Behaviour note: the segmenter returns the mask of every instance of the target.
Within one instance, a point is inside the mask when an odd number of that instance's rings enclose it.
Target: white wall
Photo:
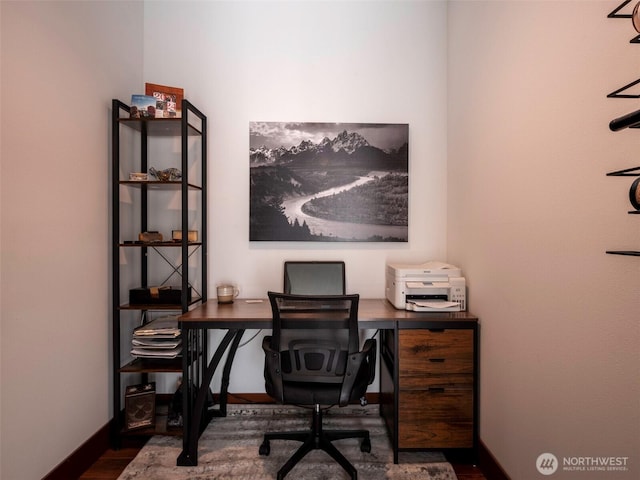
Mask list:
[[[110,420],[109,340],[109,223],[110,99],[127,96],[142,83],[142,2],[16,2],[4,1],[0,2],[2,43],[1,122],[1,301],[1,456],[0,479],[40,479]]]
[[[453,2],[449,3],[449,143],[448,242],[449,260],[462,265],[469,281],[470,309],[481,318],[481,437],[514,480],[542,478],[534,466],[538,455],[550,451],[562,462],[564,457],[603,456],[629,456],[630,472],[556,472],[550,479],[632,479],[640,476],[640,389],[639,258],[605,255],[607,249],[638,249],[640,245],[640,219],[629,214],[628,190],[633,178],[606,178],[606,172],[639,165],[636,152],[640,141],[637,131],[609,132],[608,121],[640,107],[637,100],[607,99],[606,94],[638,78],[639,46],[628,43],[636,34],[629,19],[607,19],[607,14],[622,2],[604,1]]]
[[[178,10],[172,2],[150,2],[145,5],[144,81],[183,87],[187,97],[208,115],[210,139],[210,233],[210,288],[223,281],[237,283],[244,297],[265,297],[268,289],[282,289],[282,262],[286,259],[345,259],[347,266],[347,289],[367,297],[383,297],[385,261],[419,262],[444,258],[446,252],[446,2],[181,2]],[[249,242],[249,121],[307,121],[409,123],[410,127],[410,211],[408,244],[370,243],[311,243]],[[229,390],[237,392],[264,392],[262,369],[254,367],[263,361],[259,340],[238,352]],[[180,35],[169,35],[158,25],[172,25]]]

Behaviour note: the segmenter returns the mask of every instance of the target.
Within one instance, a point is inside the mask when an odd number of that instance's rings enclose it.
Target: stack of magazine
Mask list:
[[[131,354],[136,357],[141,358],[171,359],[177,357],[181,352],[182,348],[177,316],[164,316],[153,320],[135,329],[132,340],[132,347]]]

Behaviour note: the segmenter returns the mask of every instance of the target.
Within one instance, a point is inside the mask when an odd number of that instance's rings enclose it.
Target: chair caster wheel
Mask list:
[[[268,456],[270,453],[270,444],[268,440],[266,440],[260,445],[259,450],[259,455],[264,456]]]
[[[361,443],[360,448],[361,452],[368,453],[372,452],[371,451],[371,443],[369,438],[365,438]]]

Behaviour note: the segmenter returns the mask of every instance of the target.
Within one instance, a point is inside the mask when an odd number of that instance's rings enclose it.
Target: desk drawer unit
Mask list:
[[[474,400],[473,396],[474,364],[473,331],[469,329],[445,329],[441,330],[400,330],[398,341],[398,447],[402,449],[425,448],[473,448]]]
[[[381,340],[380,377],[380,410],[391,436],[394,449],[394,462],[398,462],[398,451],[432,450],[470,455],[474,458],[477,453],[478,411],[477,385],[478,373],[478,326],[476,318],[470,315],[461,321],[443,322],[433,322],[425,321],[417,326],[402,326],[393,330],[383,330]]]

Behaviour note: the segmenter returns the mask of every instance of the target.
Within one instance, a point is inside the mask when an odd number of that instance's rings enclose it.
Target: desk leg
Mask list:
[[[220,404],[217,416],[226,417],[227,411],[227,398],[228,388],[230,381],[230,376],[232,364],[239,344],[245,331],[244,329],[239,329],[233,339],[225,364],[221,381],[221,388],[219,398],[219,402]]]
[[[192,405],[190,396],[186,396],[187,401],[184,405],[183,412],[183,451],[178,457],[177,466],[195,466],[198,462],[197,453],[199,436],[206,425],[203,421],[206,405],[207,394],[214,374],[227,348],[231,345],[224,368],[220,399],[222,414],[226,414],[227,392],[231,367],[236,350],[245,330],[230,330],[225,335],[215,352],[205,371],[194,402]],[[183,381],[185,385],[190,387],[194,381],[190,376],[190,369],[188,363],[183,362]],[[186,341],[185,350],[190,352],[191,332],[186,332]],[[186,387],[185,391],[190,390]]]
[[[386,329],[381,330],[380,351],[379,367],[380,389],[380,414],[384,420],[392,447],[394,464],[398,464],[399,460],[398,453],[398,431],[399,427],[398,412],[398,360],[397,355],[398,347],[397,343],[398,333],[398,329]]]

